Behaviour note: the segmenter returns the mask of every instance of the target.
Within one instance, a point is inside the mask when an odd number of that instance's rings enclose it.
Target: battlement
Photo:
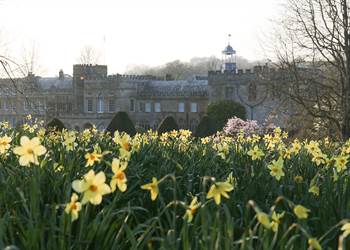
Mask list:
[[[77,78],[92,79],[103,79],[107,78],[107,65],[101,65],[83,64],[75,64],[77,65],[73,65],[73,77]]]
[[[109,74],[108,79],[116,80],[114,79],[121,80],[157,80],[159,79],[155,76],[151,75],[134,75],[120,74],[116,74],[114,75],[110,75]]]
[[[208,74],[209,78],[211,76],[223,76],[242,75],[247,75],[251,74],[264,73],[273,72],[274,70],[274,68],[270,68],[266,65],[262,66],[260,65],[256,65],[258,66],[255,66],[251,69],[244,69],[246,70],[241,69],[237,69],[237,71],[209,71]]]

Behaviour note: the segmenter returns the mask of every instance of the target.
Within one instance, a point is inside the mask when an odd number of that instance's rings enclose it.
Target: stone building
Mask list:
[[[242,103],[246,108],[248,118],[257,120],[261,123],[277,114],[276,109],[281,106],[280,98],[271,91],[269,77],[274,72],[266,67],[257,66],[252,70],[248,69],[244,71],[236,68],[235,57],[236,53],[229,44],[223,51],[223,63],[221,70],[208,72],[208,76],[202,77],[195,76],[188,80],[171,80],[167,77],[163,79],[148,75],[109,75],[105,65],[73,65],[73,76],[69,76],[60,71],[58,77],[41,77],[30,74],[26,78],[14,79],[0,79],[0,120],[8,120],[12,125],[21,124],[28,113],[47,122],[54,118],[60,119],[67,128],[79,130],[95,125],[99,130],[104,130],[117,112],[126,111],[136,126],[146,129],[155,129],[167,115],[174,116],[180,128],[194,130],[205,113],[206,108],[209,102],[220,100],[229,99]],[[281,119],[277,119],[277,125],[282,125]]]

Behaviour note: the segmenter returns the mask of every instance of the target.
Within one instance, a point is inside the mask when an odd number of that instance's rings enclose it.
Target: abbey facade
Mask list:
[[[104,130],[118,111],[126,111],[136,127],[147,129],[156,129],[163,118],[170,115],[175,118],[180,128],[194,130],[205,113],[207,105],[211,102],[219,100],[234,100],[244,105],[247,112],[247,118],[257,120],[261,123],[272,122],[276,125],[284,126],[285,121],[283,117],[282,98],[273,91],[270,75],[274,73],[270,68],[259,66],[243,71],[236,68],[235,64],[230,59],[223,62],[223,68],[218,71],[210,71],[207,76],[196,76],[188,80],[173,80],[165,78],[161,79],[150,75],[109,75],[105,65],[73,65],[73,76],[67,75],[60,71],[58,77],[41,77],[30,74],[26,77],[18,79],[0,79],[0,120],[10,122],[13,126],[23,123],[25,116],[29,114],[33,116],[48,122],[54,118],[60,119],[68,129],[81,130],[94,125],[100,130]],[[230,44],[223,52],[230,53]]]

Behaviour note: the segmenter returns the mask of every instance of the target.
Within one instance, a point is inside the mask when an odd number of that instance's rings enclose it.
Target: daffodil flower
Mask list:
[[[199,201],[198,203],[198,198],[196,197],[194,197],[190,204],[187,208],[185,214],[183,218],[188,220],[187,221],[187,222],[191,222],[193,218],[194,215],[199,207],[200,207],[201,203]]]
[[[82,205],[88,202],[89,202],[95,205],[101,204],[102,200],[102,196],[111,192],[111,191],[110,187],[106,184],[105,183],[106,178],[104,172],[99,172],[96,176],[94,170],[90,170],[84,177],[83,180],[77,180],[73,181],[72,186],[75,191],[79,193],[83,193]]]
[[[274,177],[279,181],[281,178],[281,177],[285,175],[283,171],[283,160],[281,156],[277,161],[275,160],[271,161],[273,162],[267,167],[270,169],[270,175]]]
[[[94,151],[95,152],[90,153],[86,153],[85,157],[86,161],[87,159],[86,166],[94,166],[92,165],[96,162],[100,162],[102,157],[102,154],[100,154]]]
[[[65,208],[65,212],[68,214],[71,214],[72,221],[74,221],[78,218],[78,214],[82,207],[81,203],[79,202],[78,201],[78,195],[75,193],[73,193],[71,197],[71,199],[70,203],[67,204]]]
[[[127,162],[120,161],[119,159],[114,158],[112,162],[112,170],[114,174],[110,183],[111,189],[113,193],[116,189],[116,185],[121,192],[125,192],[127,188],[127,183],[126,185],[127,180],[126,176],[124,172],[127,167]]]
[[[251,155],[251,157],[253,161],[261,159],[264,154],[262,150],[261,151],[257,145],[255,145],[253,149],[249,150],[247,153],[250,157]]]
[[[4,154],[10,147],[11,146],[10,144],[12,140],[12,138],[6,135],[2,137],[0,137],[0,154]]]
[[[221,196],[224,196],[225,198],[229,198],[229,196],[227,193],[232,191],[234,187],[233,186],[233,185],[227,182],[216,182],[211,186],[209,191],[207,195],[207,199],[214,198],[216,204],[219,205],[221,202]]]
[[[159,193],[159,189],[158,186],[159,182],[158,182],[157,178],[153,177],[151,183],[147,184],[141,186],[141,189],[148,190],[150,191],[151,195],[151,200],[154,201],[157,197]]]
[[[18,146],[13,149],[14,154],[16,154],[20,156],[19,160],[19,164],[22,166],[27,166],[31,163],[38,165],[39,164],[38,160],[38,156],[40,156],[46,153],[46,148],[40,144],[40,141],[38,137],[33,137],[35,138],[30,139],[26,136],[22,136],[20,139],[20,145],[22,146]]]
[[[316,238],[310,238],[309,240],[308,238],[308,243],[311,248],[315,250],[322,250],[322,248],[319,242]]]
[[[306,219],[308,218],[308,214],[310,211],[310,210],[301,205],[296,205],[293,210],[296,216],[300,219]]]

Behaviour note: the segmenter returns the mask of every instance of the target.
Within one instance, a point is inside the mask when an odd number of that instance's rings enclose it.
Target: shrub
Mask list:
[[[194,135],[196,137],[206,137],[212,135],[216,132],[214,123],[213,122],[206,114],[201,120],[196,129]]]
[[[111,135],[113,135],[115,131],[122,132],[124,132],[132,136],[136,134],[136,130],[134,126],[127,113],[125,112],[118,112],[111,121],[106,130],[106,131],[111,133]]]
[[[222,130],[225,125],[227,122],[227,120],[233,117],[237,117],[243,119],[247,118],[246,117],[246,111],[244,106],[239,103],[235,102],[231,100],[223,100],[225,101],[220,101],[214,102],[209,104],[207,108],[207,115],[214,121],[215,129],[218,130]]]
[[[163,120],[160,124],[157,130],[158,132],[158,134],[160,134],[172,131],[173,130],[178,130],[178,126],[175,120],[172,116],[168,116],[163,119]]]
[[[48,124],[47,122],[46,128],[49,130],[61,131],[66,128],[65,127],[64,125],[59,119],[56,118],[52,119]]]

